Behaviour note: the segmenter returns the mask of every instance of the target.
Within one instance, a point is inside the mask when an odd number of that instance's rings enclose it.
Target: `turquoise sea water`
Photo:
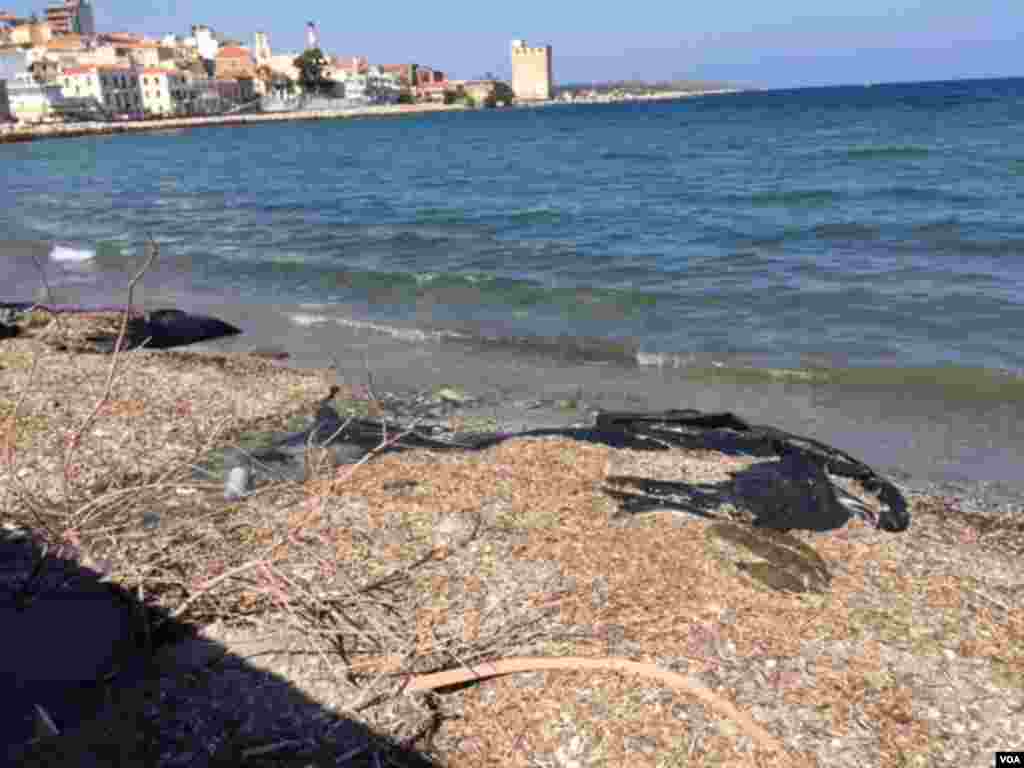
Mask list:
[[[307,303],[313,316],[339,314],[384,326],[412,327],[517,350],[579,354],[629,365],[853,369],[841,374],[882,382],[895,369],[930,370],[967,390],[996,371],[1022,372],[1024,361],[1024,79],[741,93],[666,103],[559,106],[410,117],[200,129],[181,133],[90,138],[0,146],[5,182],[0,191],[0,243],[5,273],[0,298],[20,299],[34,293],[38,275],[12,241],[48,242],[52,282],[68,296],[113,294],[150,233],[162,244],[160,279],[182,291],[259,305]],[[991,385],[1007,398],[1021,397],[1021,388],[1001,380]]]

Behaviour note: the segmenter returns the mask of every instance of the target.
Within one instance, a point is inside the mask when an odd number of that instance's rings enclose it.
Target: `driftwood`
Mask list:
[[[735,723],[762,749],[772,753],[787,754],[780,740],[757,723],[752,717],[741,711],[725,698],[717,694],[691,676],[683,675],[663,669],[654,664],[633,661],[625,658],[521,657],[481,663],[435,673],[413,676],[407,690],[419,692],[476,682],[495,677],[518,673],[540,671],[568,671],[583,670],[606,671],[637,675],[655,680],[677,690],[694,696],[704,704]]]

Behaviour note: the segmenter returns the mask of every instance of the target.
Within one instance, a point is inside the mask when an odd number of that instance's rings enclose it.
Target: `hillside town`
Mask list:
[[[0,121],[26,126],[93,121],[110,122],[307,110],[339,110],[379,105],[420,104],[458,104],[485,107],[552,100],[551,46],[530,47],[520,40],[511,41],[512,83],[492,78],[460,81],[431,66],[414,62],[373,63],[364,55],[337,55],[321,50],[315,23],[306,24],[304,51],[274,52],[267,32],[255,31],[250,42],[232,38],[202,24],[192,25],[187,36],[169,33],[156,37],[135,33],[97,30],[91,0],[66,0],[26,19],[0,10]]]

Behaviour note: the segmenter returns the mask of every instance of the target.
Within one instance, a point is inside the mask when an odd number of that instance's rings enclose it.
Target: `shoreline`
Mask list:
[[[396,393],[455,388],[481,403],[480,411],[466,416],[492,416],[508,427],[536,428],[549,419],[562,426],[590,419],[596,410],[664,410],[689,407],[706,412],[731,411],[746,420],[819,439],[851,453],[903,486],[940,493],[963,493],[997,507],[1018,501],[1021,488],[1013,459],[1015,440],[998,426],[1014,420],[1019,409],[1014,404],[961,405],[911,384],[862,387],[855,382],[741,376],[730,370],[672,371],[600,364],[542,356],[516,354],[515,350],[397,337],[368,328],[334,323],[293,327],[286,306],[259,313],[253,305],[216,305],[174,299],[189,311],[215,315],[243,329],[242,335],[183,348],[198,352],[246,354],[269,347],[289,354],[282,367],[325,372],[332,369],[345,383],[360,386],[372,381],[375,388]],[[911,392],[915,407],[906,405]]]
[[[445,426],[451,418],[471,431],[521,432],[592,427],[599,411],[661,411],[673,408],[695,408],[706,413],[729,411],[754,424],[767,425],[824,442],[851,453],[893,483],[903,494],[954,498],[961,513],[1002,519],[1023,513],[1019,487],[1015,482],[974,477],[954,471],[950,476],[931,473],[945,462],[935,438],[912,427],[909,443],[903,428],[887,429],[880,422],[864,423],[863,402],[848,401],[852,411],[830,407],[812,415],[807,411],[828,397],[823,390],[800,391],[803,387],[716,380],[682,379],[656,383],[644,375],[619,377],[610,389],[601,388],[598,379],[580,380],[590,365],[532,361],[537,370],[523,371],[523,360],[443,346],[391,343],[373,333],[356,330],[329,361],[308,357],[298,343],[279,344],[260,330],[166,350],[146,351],[155,355],[148,364],[170,371],[183,360],[207,360],[218,368],[260,369],[276,372],[285,381],[320,381],[309,398],[317,401],[329,384],[338,384],[357,401],[369,397],[380,402],[393,419]],[[286,410],[267,417],[271,421],[294,420]],[[280,426],[281,434],[304,426],[309,412],[302,412],[302,425]],[[929,431],[945,432],[944,425],[930,421]],[[445,413],[419,413],[425,406]]]
[[[546,103],[569,104],[618,104],[636,102],[653,102],[680,100],[706,96],[733,94],[745,92],[750,89],[712,89],[714,90],[690,91],[667,91],[644,93],[630,93],[620,96],[612,96],[604,94],[598,94],[594,97],[581,97],[570,99],[555,99]]]
[[[413,114],[465,111],[469,108],[464,105],[426,104],[408,105],[384,105],[361,107],[338,110],[311,110],[280,112],[268,112],[200,117],[169,118],[156,120],[112,122],[63,123],[30,126],[10,125],[0,126],[0,143],[19,143],[52,138],[74,138],[83,136],[184,130],[192,128],[211,126],[230,126],[270,122],[324,120],[369,117],[392,117]]]
[[[184,117],[148,120],[113,122],[55,123],[28,126],[16,124],[0,125],[0,144],[21,143],[44,139],[183,130],[209,126],[230,126],[271,122],[305,121],[373,117],[386,117],[468,111],[474,109],[463,104],[446,104],[427,103],[421,104],[380,105],[331,110],[303,110],[279,112],[259,112],[228,115]],[[634,102],[668,101],[739,92],[739,90],[713,90],[709,91],[686,91],[631,95],[626,97],[563,100],[559,99],[515,104],[503,109],[532,109],[571,104],[624,104]]]
[[[296,304],[272,305],[220,301],[170,289],[145,296],[141,306],[176,308],[217,317],[243,330],[241,335],[181,348],[193,352],[287,354],[287,368],[336,372],[347,385],[364,386],[372,375],[373,387],[395,393],[454,387],[487,405],[479,416],[493,416],[510,425],[539,427],[538,420],[554,414],[562,425],[588,419],[595,410],[665,410],[688,407],[707,412],[731,411],[750,423],[767,424],[825,441],[856,456],[896,480],[912,486],[964,490],[1003,504],[1021,499],[1022,486],[1016,461],[1020,441],[1005,427],[1020,420],[1021,403],[1006,399],[1005,381],[995,380],[987,398],[962,401],[959,388],[936,388],[927,371],[901,371],[891,377],[862,379],[856,370],[802,375],[800,371],[747,371],[725,367],[665,369],[599,363],[528,352],[512,347],[479,345],[409,333],[391,333],[376,324],[347,320],[346,312],[309,324],[308,309]]]

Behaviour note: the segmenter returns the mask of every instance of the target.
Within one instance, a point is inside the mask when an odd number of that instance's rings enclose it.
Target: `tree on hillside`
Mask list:
[[[312,48],[306,50],[299,56],[293,60],[293,64],[299,71],[300,84],[306,92],[319,93],[329,85],[329,81],[324,76],[324,70],[329,63],[320,48]]]

